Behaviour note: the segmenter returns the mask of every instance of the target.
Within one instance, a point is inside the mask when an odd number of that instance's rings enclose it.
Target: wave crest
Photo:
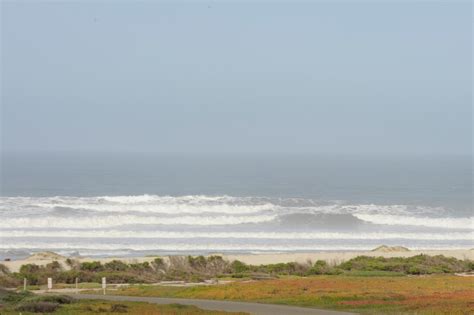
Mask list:
[[[354,214],[354,216],[361,220],[374,224],[387,225],[416,226],[430,227],[434,228],[453,229],[474,229],[474,217],[460,218],[441,218],[419,217],[408,216],[371,214]]]
[[[191,216],[169,217],[158,217],[127,215],[116,215],[114,216],[108,216],[65,218],[52,217],[30,218],[13,218],[5,219],[0,222],[0,228],[5,228],[14,229],[19,227],[28,228],[68,228],[81,229],[102,228],[123,226],[130,225],[189,225],[202,226],[225,225],[235,225],[267,222],[273,220],[277,217],[273,215],[245,216]]]

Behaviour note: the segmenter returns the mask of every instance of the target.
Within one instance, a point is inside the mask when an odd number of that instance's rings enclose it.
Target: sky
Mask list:
[[[2,151],[145,152],[199,154],[235,153],[256,154],[457,155],[472,154],[472,5],[470,1],[321,2],[186,2],[78,1],[48,2],[2,1],[1,42],[1,110]]]

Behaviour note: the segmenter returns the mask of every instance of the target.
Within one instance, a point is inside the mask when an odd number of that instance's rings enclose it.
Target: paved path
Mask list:
[[[270,304],[224,301],[210,300],[192,299],[170,298],[148,297],[125,296],[117,295],[108,295],[82,294],[70,294],[70,296],[79,299],[97,299],[117,301],[132,301],[145,302],[157,304],[170,304],[177,303],[187,305],[192,305],[207,310],[213,310],[233,312],[245,312],[257,315],[341,315],[354,314],[352,313],[324,310],[309,308]]]

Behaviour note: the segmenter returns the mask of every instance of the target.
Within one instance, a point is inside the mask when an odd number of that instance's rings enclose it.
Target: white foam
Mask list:
[[[107,216],[73,217],[68,218],[47,216],[39,218],[6,218],[0,221],[0,228],[17,228],[21,227],[26,228],[75,228],[80,229],[103,228],[137,224],[152,225],[221,225],[234,225],[250,223],[258,223],[271,221],[275,219],[276,215],[240,216],[190,216],[168,217],[145,216],[125,215],[115,215],[113,216]]]
[[[317,232],[192,232],[182,231],[178,232],[164,231],[149,231],[95,230],[66,230],[44,231],[4,230],[0,232],[0,237],[8,238],[41,237],[72,238],[115,238],[138,239],[194,239],[199,238],[222,239],[262,239],[305,240],[381,240],[398,239],[421,240],[474,240],[474,232],[460,233],[461,232],[447,233],[395,233],[375,232],[361,233]]]
[[[229,205],[225,204],[217,205],[201,205],[179,204],[107,204],[63,203],[59,204],[37,203],[34,206],[46,208],[55,208],[60,207],[78,209],[89,210],[101,212],[135,212],[154,213],[175,214],[180,213],[184,214],[207,213],[241,214],[249,214],[272,210],[276,211],[276,206],[269,204],[249,206],[237,205]]]
[[[275,199],[262,197],[240,197],[193,195],[176,197],[172,196],[142,195],[138,196],[111,196],[89,197],[70,197],[66,196],[48,197],[0,197],[0,210],[7,210],[24,211],[30,209],[38,210],[43,209],[65,208],[82,209],[100,212],[133,212],[179,214],[213,213],[234,214],[254,214],[264,212],[273,212],[279,215],[285,214],[298,213],[359,214],[380,214],[405,215],[427,213],[441,213],[444,209],[418,206],[396,205],[377,205],[373,204],[345,205],[338,202],[330,204],[322,204],[312,199],[284,198]]]
[[[177,196],[139,195],[141,196],[115,196],[81,197],[58,196],[54,197],[0,197],[0,228],[32,227],[89,228],[113,227],[128,224],[173,224],[196,225],[232,225],[246,223],[264,223],[289,214],[342,214],[353,215],[359,219],[374,224],[409,226],[421,226],[434,228],[473,229],[473,218],[437,218],[424,214],[443,213],[443,209],[430,207],[401,205],[381,205],[369,204],[349,205],[338,202],[331,204],[323,204],[311,199],[285,198],[245,197],[193,195]],[[90,211],[89,218],[77,217],[78,211],[67,211],[60,208],[84,209]],[[138,214],[147,214],[146,218]]]
[[[354,216],[361,220],[372,223],[377,224],[391,225],[414,226],[420,226],[436,228],[457,229],[474,229],[474,217],[460,218],[443,218],[421,217],[405,216],[382,214],[354,214]]]
[[[112,196],[90,197],[42,197],[38,198],[28,197],[6,197],[0,198],[0,210],[9,210],[42,209],[67,208],[88,210],[100,212],[141,212],[148,213],[187,214],[204,213],[245,214],[257,213],[267,211],[278,211],[280,207],[269,202],[257,201],[247,198],[236,198],[225,196],[212,197],[210,196],[183,196],[179,197],[148,195],[141,196]]]
[[[107,201],[117,203],[128,204],[150,202],[200,202],[217,201],[228,202],[236,199],[227,195],[217,196],[196,195],[176,196],[163,196],[144,194],[146,195],[124,196],[102,196],[97,198]]]

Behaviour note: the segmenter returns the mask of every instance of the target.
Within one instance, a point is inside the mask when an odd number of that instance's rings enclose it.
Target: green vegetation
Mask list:
[[[71,259],[66,260],[66,264],[71,269],[67,270],[55,261],[44,266],[33,264],[22,265],[19,272],[10,273],[6,267],[1,264],[0,281],[0,286],[5,287],[17,287],[22,285],[23,278],[27,279],[29,287],[46,284],[48,277],[52,277],[55,283],[66,284],[74,284],[77,278],[79,282],[94,283],[100,283],[103,276],[107,278],[108,283],[152,283],[164,280],[180,280],[197,282],[225,275],[230,273],[229,263],[220,256],[198,257],[171,256],[166,264],[162,258],[157,258],[150,263],[148,262],[127,264],[118,260],[114,260],[103,264],[99,261],[85,262],[81,263],[75,260]]]
[[[65,295],[39,296],[33,294],[27,291],[19,293],[8,291],[0,290],[0,303],[6,311],[15,311],[35,313],[51,313],[57,310],[61,305],[65,304],[69,304],[73,302],[73,299],[70,297]]]
[[[455,273],[462,272],[470,272],[474,270],[474,262],[470,260],[463,260],[442,256],[418,255],[406,258],[398,257],[389,258],[379,257],[359,256],[337,265],[331,265],[321,260],[314,262],[299,263],[293,262],[262,265],[249,265],[237,260],[230,263],[219,256],[196,256],[171,256],[166,262],[160,257],[151,262],[136,263],[128,264],[118,260],[114,260],[103,264],[98,261],[84,262],[68,259],[66,263],[70,269],[66,270],[56,261],[43,266],[28,264],[21,266],[19,272],[10,273],[5,266],[0,265],[0,286],[7,287],[17,287],[22,285],[23,278],[27,278],[29,287],[46,284],[48,277],[53,277],[55,284],[74,284],[77,277],[81,283],[100,283],[103,276],[107,278],[108,283],[153,283],[165,280],[181,280],[191,282],[201,282],[207,279],[217,278],[252,279],[267,279],[290,276],[333,275],[362,276],[394,276]]]
[[[338,265],[330,265],[325,261],[319,260],[312,264],[309,262],[305,264],[293,263],[284,263],[264,265],[257,266],[247,265],[239,261],[233,261],[231,264],[231,276],[236,278],[251,277],[255,273],[266,274],[274,276],[291,275],[299,276],[322,275],[338,275],[342,274],[347,275],[370,276],[393,276],[410,275],[433,274],[467,272],[474,271],[474,261],[466,260],[459,260],[455,258],[447,257],[440,255],[436,256],[420,255],[406,258],[400,257],[386,258],[380,257],[359,256]]]
[[[162,305],[158,305],[140,302],[114,302],[95,300],[76,300],[68,296],[60,295],[44,295],[40,296],[27,292],[17,293],[0,289],[0,314],[17,314],[21,312],[24,314],[46,313],[60,315],[91,314],[165,314],[171,315],[198,314],[210,314],[215,315],[232,313],[203,310],[196,307],[178,304]],[[233,313],[232,314],[244,314],[242,313]]]
[[[15,278],[13,278],[10,272],[6,266],[2,264],[0,264],[0,287],[17,287],[15,286],[19,285],[19,280]]]
[[[460,260],[453,258],[440,255],[436,256],[420,255],[406,258],[394,257],[390,258],[361,256],[352,259],[339,265],[338,268],[351,271],[353,270],[360,271],[381,271],[398,272],[406,274],[418,275],[423,274],[432,274],[451,273],[471,271],[473,270],[473,262]]]
[[[0,285],[21,286],[23,277],[27,278],[31,287],[47,284],[46,277],[53,277],[56,288],[73,287],[77,276],[82,288],[97,288],[103,277],[107,277],[109,283],[148,283],[166,280],[202,281],[210,278],[233,279],[234,283],[219,286],[179,287],[150,286],[144,285],[121,288],[110,293],[128,295],[216,299],[264,302],[337,309],[367,313],[380,313],[461,314],[474,312],[472,301],[474,297],[472,278],[448,275],[461,272],[473,272],[474,261],[437,256],[418,255],[406,258],[391,258],[360,256],[338,264],[330,264],[321,260],[303,263],[284,263],[261,265],[249,265],[239,261],[228,262],[219,256],[173,256],[166,260],[158,258],[150,262],[128,264],[121,261],[115,260],[103,264],[97,261],[81,262],[70,259],[66,261],[69,269],[56,262],[41,266],[31,264],[23,265],[18,272],[12,273],[5,267],[0,265]],[[156,306],[147,304],[92,302],[75,301],[63,296],[38,296],[27,293],[0,294],[0,303],[4,304],[2,314],[10,314],[38,312],[53,312],[57,314],[87,314],[101,312],[113,314],[123,312],[156,314]],[[199,314],[198,309],[183,309],[179,306],[161,306],[160,313],[184,314],[188,311]],[[254,279],[259,281],[241,281]]]
[[[66,270],[57,262],[53,262],[44,266],[29,264],[21,266],[19,272],[13,273],[6,272],[3,276],[3,280],[0,282],[0,286],[7,287],[16,287],[22,285],[23,278],[27,279],[29,285],[44,285],[47,281],[47,277],[52,277],[56,283],[74,284],[77,277],[80,282],[85,282],[100,283],[102,278],[106,276],[109,283],[147,283],[159,281],[162,277],[147,262],[139,264],[127,264],[116,260],[105,264],[98,262],[87,262],[74,264],[70,264],[70,270]]]

